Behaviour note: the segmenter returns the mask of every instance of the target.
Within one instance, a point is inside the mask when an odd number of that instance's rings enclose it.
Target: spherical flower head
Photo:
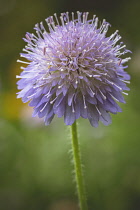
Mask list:
[[[111,36],[107,37],[106,34],[110,25],[104,20],[99,27],[98,19],[95,15],[92,20],[88,20],[88,12],[85,13],[77,12],[76,20],[73,13],[69,16],[68,12],[61,14],[60,19],[58,19],[56,14],[46,19],[46,22],[49,30],[47,32],[42,22],[35,25],[36,34],[26,33],[24,40],[27,44],[23,50],[26,53],[21,53],[20,56],[28,60],[26,61],[17,60],[19,62],[27,64],[26,67],[21,67],[23,70],[21,74],[16,77],[21,79],[17,82],[19,91],[17,98],[22,98],[23,102],[27,102],[30,101],[29,105],[35,108],[33,115],[44,119],[46,125],[50,124],[55,114],[60,118],[64,116],[64,121],[66,125],[72,125],[77,118],[81,117],[89,120],[92,126],[97,127],[99,121],[106,125],[111,123],[110,113],[116,114],[117,112],[121,112],[121,109],[116,102],[126,103],[122,95],[127,93],[123,91],[129,90],[125,83],[129,83],[130,77],[124,70],[127,66],[125,64],[131,57],[123,58],[128,51],[122,41],[117,44],[121,37],[116,30]]]

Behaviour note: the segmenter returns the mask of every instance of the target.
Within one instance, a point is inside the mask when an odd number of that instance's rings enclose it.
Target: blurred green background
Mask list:
[[[123,112],[112,117],[114,121],[110,126],[106,127],[101,124],[98,128],[92,128],[87,120],[79,119],[79,129],[82,154],[88,199],[89,210],[140,210],[140,101],[140,72],[139,68],[140,56],[140,1],[136,0],[119,0],[115,1],[111,0],[86,1],[80,0],[24,0],[0,0],[0,105],[0,210],[77,210],[77,198],[75,190],[75,184],[73,180],[73,167],[70,161],[70,143],[68,127],[65,126],[62,119],[56,119],[46,128],[43,123],[36,118],[31,118],[32,110],[27,104],[22,104],[21,100],[16,98],[16,82],[15,75],[20,73],[20,66],[16,62],[24,45],[22,38],[26,32],[33,32],[34,25],[56,12],[58,13],[68,11],[90,11],[90,18],[95,13],[101,21],[104,18],[111,23],[110,33],[118,29],[123,38],[122,40],[127,44],[127,48],[133,51],[132,59],[129,63],[129,69],[127,70],[131,75],[132,79],[130,87],[131,89],[129,96],[125,98],[127,102],[125,105],[121,105]]]

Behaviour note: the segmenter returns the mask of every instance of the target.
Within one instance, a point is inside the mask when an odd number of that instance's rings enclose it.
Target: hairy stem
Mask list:
[[[73,159],[75,172],[76,181],[78,194],[80,209],[81,210],[87,210],[87,205],[85,189],[83,175],[82,171],[81,158],[79,145],[78,141],[77,128],[76,120],[71,126],[72,142]]]

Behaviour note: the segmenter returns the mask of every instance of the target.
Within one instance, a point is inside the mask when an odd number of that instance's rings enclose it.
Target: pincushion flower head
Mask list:
[[[35,25],[36,34],[26,33],[24,40],[27,44],[20,55],[28,61],[17,60],[19,62],[29,64],[25,67],[21,67],[23,70],[21,74],[16,77],[21,79],[17,82],[19,91],[17,98],[22,98],[23,102],[27,102],[30,101],[29,105],[35,108],[33,115],[44,119],[46,125],[50,124],[55,114],[59,117],[64,116],[64,121],[66,125],[72,125],[76,119],[80,117],[87,118],[90,122],[92,126],[97,127],[100,120],[106,125],[111,123],[110,113],[116,114],[117,112],[121,112],[121,109],[116,102],[126,102],[121,94],[125,94],[129,89],[125,83],[129,83],[130,77],[127,72],[123,71],[128,67],[124,64],[131,58],[129,57],[125,58],[123,55],[129,52],[123,42],[118,42],[121,38],[121,37],[116,30],[110,37],[106,35],[110,24],[103,20],[102,24],[98,23],[98,19],[95,15],[92,20],[88,20],[88,12],[85,13],[77,12],[76,19],[73,12],[69,17],[68,12],[61,14],[60,19],[58,19],[56,14],[46,19],[46,21],[49,31],[46,30],[42,22]]]

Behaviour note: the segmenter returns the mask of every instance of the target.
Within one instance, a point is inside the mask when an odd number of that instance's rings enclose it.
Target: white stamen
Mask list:
[[[84,108],[85,110],[87,108],[85,100],[85,96],[83,95]]]
[[[55,98],[51,101],[50,100],[50,104],[53,104],[54,102],[57,98],[59,96],[55,96],[57,97]]]
[[[113,82],[114,86],[115,86],[119,89],[122,90],[122,88],[117,85],[114,83]]]
[[[93,75],[93,77],[101,77],[101,75]]]
[[[125,83],[130,84],[130,81],[125,81],[127,80],[119,79]]]
[[[96,109],[99,114],[100,116],[101,114],[101,113],[96,105],[95,104]]]
[[[128,61],[131,60],[131,57],[129,57],[121,60],[123,61],[121,63],[123,64]]]
[[[64,28],[65,22],[64,24],[63,13],[61,13],[60,19],[63,26]]]
[[[51,91],[52,87],[51,86],[47,94],[44,95],[48,97]]]
[[[124,45],[119,48],[119,45],[118,45],[114,48],[118,51],[126,47],[126,45]]]
[[[72,102],[72,112],[75,113],[74,105],[73,104],[73,100]]]
[[[113,33],[110,37],[107,42],[108,42],[116,36],[118,32],[118,30],[116,30],[115,33]]]
[[[81,12],[77,11],[78,21],[80,24],[81,20]]]
[[[66,12],[67,16],[67,21],[69,24],[69,12]]]
[[[37,94],[35,93],[31,95],[26,98],[30,98],[34,96],[35,95]]]
[[[99,91],[105,100],[106,100],[106,97],[100,89],[99,90]]]
[[[95,94],[89,85],[89,88],[93,95],[94,97]]]
[[[74,23],[74,13],[72,11],[72,20]]]
[[[124,95],[128,95],[128,93],[122,92]]]
[[[31,64],[28,62],[22,61],[18,59],[17,62],[18,62],[26,64]]]
[[[92,26],[95,20],[96,15],[93,15],[93,17],[91,25]]]
[[[121,90],[123,89],[116,84],[112,82],[107,79],[105,80],[107,81],[111,84],[115,86],[119,89]]]
[[[23,70],[26,68],[22,66],[19,68]],[[30,72],[32,72],[31,70]]]
[[[110,83],[112,85],[113,85],[115,84],[107,79],[105,80]]]
[[[39,111],[42,112],[44,110],[48,103],[49,102],[46,102],[42,109]]]
[[[93,30],[95,30],[97,28],[98,22],[98,18],[96,17],[94,24]]]
[[[111,97],[117,101],[118,102],[120,101],[114,97],[111,93],[109,93]]]
[[[26,52],[30,54],[34,54],[34,53],[30,51],[23,48],[23,51]]]
[[[54,15],[56,19],[57,24],[60,25],[57,17],[57,16],[56,12]]]

